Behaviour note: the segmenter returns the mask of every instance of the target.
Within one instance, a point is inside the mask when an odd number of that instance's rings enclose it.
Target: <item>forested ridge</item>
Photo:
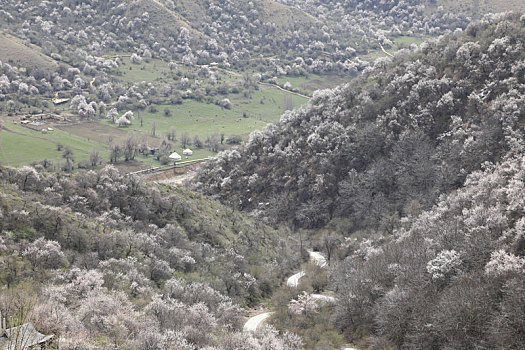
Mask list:
[[[403,220],[393,236],[358,242],[351,240],[346,243],[341,264],[333,270],[332,279],[340,301],[335,312],[335,322],[346,335],[357,340],[365,338],[365,344],[376,349],[390,348],[429,349],[522,349],[525,342],[524,324],[525,316],[525,209],[524,193],[525,187],[525,158],[522,151],[520,155],[510,156],[497,165],[490,164],[468,176],[463,188],[446,196],[442,196],[436,206],[416,217],[407,216]]]
[[[520,152],[523,140],[525,54],[523,50],[525,34],[524,18],[517,15],[496,15],[470,25],[467,29],[423,44],[416,51],[400,50],[392,60],[384,59],[349,84],[333,89],[318,91],[306,107],[285,113],[280,122],[253,133],[242,149],[226,152],[211,161],[197,179],[196,188],[270,223],[285,222],[299,227],[318,228],[333,223],[348,233],[353,230],[370,228],[391,231],[391,223],[400,217],[432,206],[440,195],[460,187],[469,173],[479,169],[483,162],[497,162],[508,152]]]

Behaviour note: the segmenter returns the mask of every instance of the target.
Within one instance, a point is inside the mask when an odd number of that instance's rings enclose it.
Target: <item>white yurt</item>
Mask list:
[[[169,157],[169,159],[176,162],[177,161],[178,161],[182,160],[182,158],[177,152],[173,152]]]
[[[191,149],[188,148],[183,151],[183,155],[190,156],[194,153],[193,152]]]

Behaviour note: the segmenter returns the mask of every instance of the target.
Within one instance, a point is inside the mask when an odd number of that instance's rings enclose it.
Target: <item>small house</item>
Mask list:
[[[169,159],[173,161],[174,162],[176,162],[182,160],[182,158],[177,152],[173,152],[169,157]]]
[[[193,153],[194,152],[190,149],[188,148],[183,151],[183,155],[187,156],[191,156]]]
[[[59,105],[64,104],[68,102],[69,102],[70,99],[68,98],[53,98],[52,101],[54,105]]]
[[[54,335],[47,336],[37,331],[34,327],[32,323],[26,323],[17,327],[7,328],[5,326],[5,321],[4,319],[0,334],[0,350],[43,349],[57,349],[56,340]]]

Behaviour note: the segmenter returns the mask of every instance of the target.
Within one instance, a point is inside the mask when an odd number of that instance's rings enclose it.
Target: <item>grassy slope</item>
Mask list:
[[[283,112],[291,105],[295,108],[307,102],[305,98],[289,94],[271,87],[261,87],[250,96],[246,97],[241,94],[217,95],[215,99],[229,98],[232,102],[232,109],[228,110],[212,104],[188,100],[182,105],[173,106],[157,105],[158,113],[142,112],[143,122],[142,128],[137,118],[132,127],[120,129],[106,122],[91,122],[70,127],[66,126],[46,135],[14,125],[9,125],[9,129],[17,133],[3,132],[4,155],[0,154],[1,162],[16,166],[47,159],[57,162],[62,161],[62,154],[56,150],[56,144],[60,143],[74,150],[76,161],[85,160],[92,149],[99,149],[103,157],[107,159],[107,141],[110,136],[117,141],[122,141],[130,131],[139,130],[141,134],[149,135],[152,122],[157,122],[157,137],[148,136],[149,143],[153,146],[158,146],[162,135],[166,134],[172,126],[176,128],[178,136],[183,132],[188,132],[190,136],[199,135],[203,141],[209,135],[215,133],[224,133],[226,137],[236,134],[246,134],[254,130],[264,127],[266,123],[278,121]],[[200,3],[184,0],[176,3],[183,10],[171,11],[160,0],[141,0],[128,10],[131,17],[137,12],[148,12],[154,26],[165,33],[167,26],[177,33],[181,26],[189,27],[189,22],[200,24],[207,11]],[[161,83],[177,83],[180,78],[170,71],[167,63],[159,60],[153,60],[137,65],[128,63],[116,72],[119,77],[130,84],[143,81]],[[271,21],[277,23],[281,30],[287,30],[295,22],[301,25],[314,25],[316,19],[296,9],[290,8],[270,0],[266,0],[256,4],[263,22]],[[50,68],[56,67],[57,63],[41,53],[39,48],[25,46],[19,39],[0,35],[0,43],[6,42],[0,46],[0,52],[29,59],[18,61],[21,66],[33,64]],[[286,79],[293,80],[294,86],[303,92],[310,93],[315,89],[335,85],[331,80],[317,77],[312,81],[306,78]],[[216,74],[219,81],[235,85],[240,77],[219,70]],[[179,67],[185,74],[194,75],[198,68]],[[198,40],[206,37],[194,27],[191,35]],[[210,156],[210,152],[206,150],[196,150],[195,156]],[[166,107],[172,112],[172,117],[167,118],[163,115]],[[138,161],[149,163],[149,159],[143,160]]]
[[[265,0],[257,3],[260,10],[263,15],[264,20],[275,23],[277,27],[283,29],[283,30],[292,29],[298,25],[306,27],[312,26],[321,23],[319,19],[296,8],[292,8],[272,0]]]
[[[56,130],[46,134],[23,127],[19,125],[10,124],[5,126],[9,130],[2,130],[2,148],[3,152],[0,152],[0,163],[14,166],[18,166],[31,163],[32,161],[47,159],[56,163],[63,161],[62,152],[57,150],[57,144],[61,144],[72,149],[75,161],[86,160],[89,158],[89,152],[94,149],[99,150],[101,156],[108,158],[107,146],[91,140],[60,130]]]
[[[4,32],[0,31],[0,61],[14,64],[15,66],[24,67],[32,67],[34,68],[39,67],[48,70],[54,70],[58,67],[58,63],[54,60],[42,53],[40,49],[34,45],[27,45],[17,38]]]

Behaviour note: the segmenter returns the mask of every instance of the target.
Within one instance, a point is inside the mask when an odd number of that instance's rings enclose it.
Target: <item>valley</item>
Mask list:
[[[510,0],[260,0],[80,0],[40,1],[0,0],[0,350],[46,349],[97,350],[273,350],[522,349],[525,342],[525,199],[525,2]]]

